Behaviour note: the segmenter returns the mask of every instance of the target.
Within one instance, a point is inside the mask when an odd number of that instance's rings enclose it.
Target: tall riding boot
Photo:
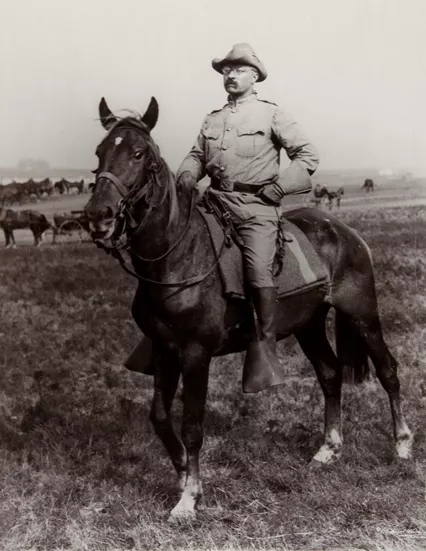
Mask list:
[[[250,344],[247,351],[243,372],[243,391],[246,393],[253,393],[258,392],[274,385],[283,384],[286,380],[284,368],[276,355],[276,324],[277,290],[274,286],[265,288],[252,288],[251,293],[257,317],[255,321],[256,330],[254,339]]]

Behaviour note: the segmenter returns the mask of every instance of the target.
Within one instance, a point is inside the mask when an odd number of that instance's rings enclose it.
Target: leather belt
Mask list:
[[[260,184],[246,184],[237,182],[233,183],[222,183],[220,179],[212,178],[211,181],[211,187],[216,190],[224,192],[239,192],[243,193],[256,194],[260,189],[264,187],[268,183]]]

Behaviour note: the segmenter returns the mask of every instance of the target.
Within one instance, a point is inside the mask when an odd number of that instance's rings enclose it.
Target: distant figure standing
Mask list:
[[[372,179],[366,179],[362,187],[362,189],[365,189],[367,193],[375,191],[374,190],[374,183]]]
[[[316,209],[320,207],[324,197],[327,196],[328,192],[327,188],[318,183],[317,183],[312,192],[306,199],[306,205],[309,206],[309,204],[313,204]]]

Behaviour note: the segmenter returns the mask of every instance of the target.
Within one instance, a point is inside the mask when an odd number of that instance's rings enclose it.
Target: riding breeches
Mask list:
[[[276,252],[276,245],[279,220],[282,213],[282,208],[268,205],[261,199],[252,194],[235,192],[227,192],[217,191],[210,188],[211,192],[218,195],[231,214],[235,228],[244,243],[242,249],[245,267],[245,275],[250,286],[259,288],[275,286],[273,275],[274,260]]]

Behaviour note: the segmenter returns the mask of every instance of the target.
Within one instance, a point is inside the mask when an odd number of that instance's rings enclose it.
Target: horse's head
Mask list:
[[[159,152],[150,135],[150,131],[154,128],[158,117],[158,103],[153,97],[146,112],[143,116],[129,116],[118,120],[109,109],[103,97],[99,106],[99,111],[101,123],[108,133],[97,148],[96,153],[99,163],[96,172],[96,180],[92,189],[93,193],[85,208],[85,212],[89,221],[92,238],[96,240],[108,240],[113,235],[116,224],[116,218],[122,206],[132,198],[134,202],[140,200],[144,193],[143,189],[146,182],[146,174],[152,169],[159,157]]]

